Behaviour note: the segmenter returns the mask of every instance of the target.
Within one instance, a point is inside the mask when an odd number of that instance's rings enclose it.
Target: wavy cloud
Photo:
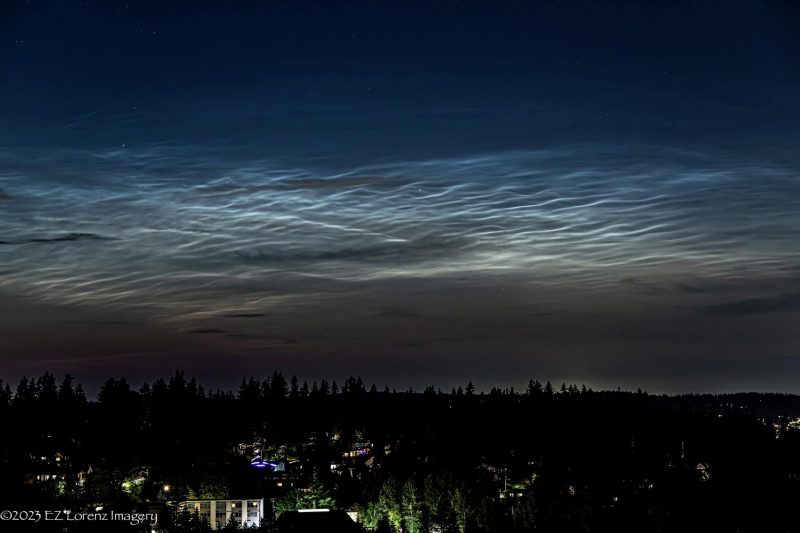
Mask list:
[[[0,258],[4,266],[0,287],[45,300],[141,308],[152,316],[189,321],[215,316],[257,316],[285,306],[306,305],[358,290],[359,282],[446,278],[485,283],[506,278],[529,284],[568,288],[589,298],[627,285],[657,294],[657,286],[688,297],[704,294],[708,286],[750,279],[791,279],[800,256],[795,240],[800,231],[800,184],[795,169],[784,163],[749,160],[732,156],[640,147],[584,146],[554,150],[496,153],[464,158],[398,162],[362,168],[327,170],[297,167],[266,160],[232,160],[222,148],[161,145],[139,151],[53,152],[46,154],[8,153],[0,184],[18,193],[0,214],[3,244],[51,244],[103,239],[103,248],[4,246]],[[736,315],[763,304],[754,303],[704,309],[706,313]]]

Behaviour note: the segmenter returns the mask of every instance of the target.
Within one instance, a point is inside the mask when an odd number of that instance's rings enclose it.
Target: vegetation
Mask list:
[[[175,503],[186,499],[263,498],[279,513],[306,508],[337,508],[356,513],[364,529],[387,532],[660,531],[798,531],[791,504],[800,500],[800,398],[786,395],[650,396],[644,392],[594,391],[583,387],[531,382],[524,392],[494,389],[482,394],[471,384],[445,393],[430,387],[421,392],[368,389],[360,378],[348,378],[341,387],[336,383],[300,383],[276,373],[264,380],[244,380],[237,392],[207,390],[181,373],[135,389],[124,379],[109,379],[91,402],[68,375],[59,383],[50,373],[33,380],[23,378],[14,390],[0,385],[0,414],[8,427],[0,439],[0,493],[9,509],[33,507],[143,509],[161,505],[160,530],[165,532],[204,531],[210,527],[200,516],[181,512]],[[255,469],[251,462],[260,458],[273,468]]]

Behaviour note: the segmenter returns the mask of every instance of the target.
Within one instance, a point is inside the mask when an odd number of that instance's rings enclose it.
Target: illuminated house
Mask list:
[[[703,481],[708,481],[711,477],[711,472],[712,470],[710,464],[703,462],[701,462],[696,465],[695,469],[697,473],[700,480]]]
[[[197,514],[201,519],[205,518],[213,530],[223,527],[233,518],[239,524],[248,527],[259,527],[264,517],[264,499],[246,500],[230,499],[226,500],[196,499],[179,502],[179,508]]]
[[[24,478],[26,484],[33,484],[43,482],[63,482],[67,480],[68,474],[71,471],[68,457],[59,452],[38,455],[30,454],[29,459],[30,467],[30,471],[25,474]]]
[[[372,442],[355,442],[350,448],[350,450],[346,451],[342,454],[343,459],[354,458],[368,456],[372,454]]]

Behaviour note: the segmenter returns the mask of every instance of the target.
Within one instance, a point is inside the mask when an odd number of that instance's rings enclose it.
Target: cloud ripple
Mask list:
[[[210,148],[154,146],[142,150],[81,153],[3,154],[10,163],[0,177],[0,186],[15,191],[14,202],[5,202],[0,213],[2,288],[42,299],[141,308],[154,315],[170,317],[248,313],[302,298],[323,298],[334,286],[308,280],[331,280],[347,286],[359,281],[446,276],[517,276],[534,283],[558,284],[587,292],[611,290],[624,278],[676,284],[690,278],[722,281],[785,276],[799,263],[800,185],[796,171],[784,164],[739,159],[731,156],[659,149],[599,146],[490,154],[469,158],[400,162],[365,168],[326,170],[293,167],[266,160],[231,161]],[[109,236],[90,249],[75,242],[101,239]],[[46,247],[8,245],[36,242],[53,244]]]

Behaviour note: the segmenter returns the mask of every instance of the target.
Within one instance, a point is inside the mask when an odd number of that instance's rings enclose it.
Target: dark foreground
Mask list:
[[[215,527],[231,531],[248,524],[257,531],[508,532],[649,531],[800,532],[795,506],[800,498],[800,396],[753,394],[666,397],[637,392],[598,392],[574,386],[553,387],[532,381],[526,391],[501,390],[479,393],[470,385],[456,390],[394,391],[376,389],[350,377],[345,383],[298,383],[277,373],[266,379],[244,381],[237,392],[209,391],[181,374],[133,389],[125,380],[110,379],[92,401],[68,377],[59,383],[51,374],[0,389],[0,415],[4,425],[0,442],[1,531],[118,531],[203,532]]]

